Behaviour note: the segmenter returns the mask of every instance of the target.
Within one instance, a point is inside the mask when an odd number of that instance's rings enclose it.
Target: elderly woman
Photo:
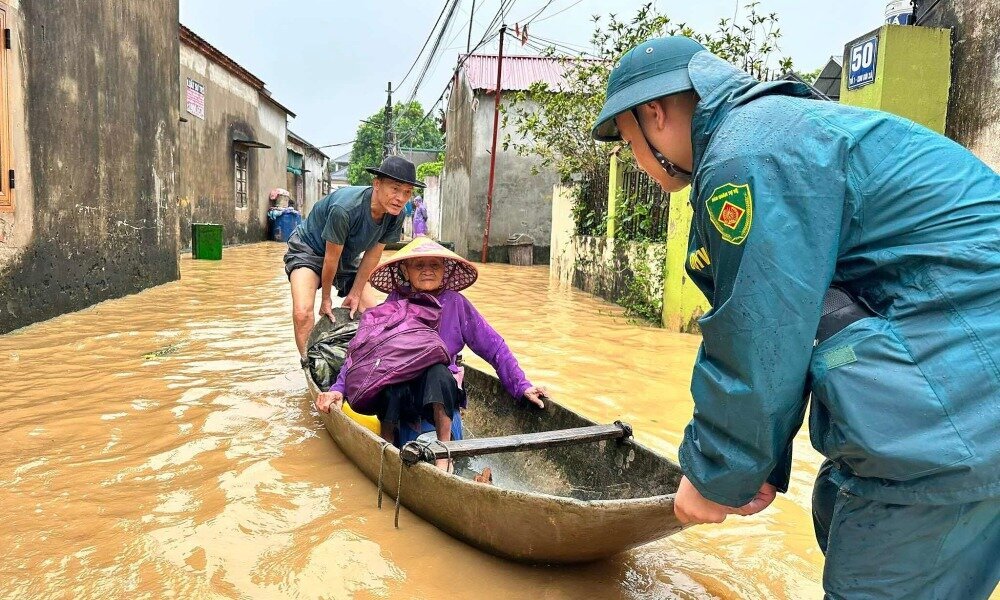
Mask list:
[[[447,441],[460,436],[460,430],[452,432],[452,423],[457,410],[466,406],[466,396],[460,385],[460,370],[456,365],[456,356],[466,346],[493,366],[506,391],[515,398],[523,397],[542,408],[545,390],[529,382],[504,340],[460,292],[474,283],[478,276],[476,268],[468,261],[427,238],[417,238],[374,270],[369,280],[373,287],[389,294],[387,302],[402,298],[414,292],[434,294],[442,307],[438,328],[438,332],[451,358],[451,365],[434,365],[412,380],[388,386],[379,393],[378,412],[383,438],[400,446],[418,436],[420,419],[433,423],[439,440]],[[344,400],[346,369],[342,369],[337,381],[330,390],[317,396],[316,405],[320,411],[329,412],[331,405],[340,407]],[[438,461],[438,466],[447,469],[447,461]]]

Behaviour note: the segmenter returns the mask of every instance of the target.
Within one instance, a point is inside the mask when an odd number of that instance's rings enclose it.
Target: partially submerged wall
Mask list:
[[[550,276],[565,285],[570,285],[624,306],[632,313],[637,314],[672,331],[699,333],[698,320],[709,308],[708,302],[687,275],[685,268],[688,258],[688,234],[692,216],[687,200],[688,188],[672,195],[666,243],[646,243],[628,242],[602,237],[576,236],[572,212],[574,200],[573,188],[555,185],[552,194],[552,218]]]
[[[178,1],[96,0],[84,4],[62,2],[57,10],[45,2],[10,3],[8,19],[13,44],[7,82],[16,139],[13,165],[18,175],[16,208],[0,219],[0,333],[178,278],[176,229],[178,90]]]
[[[446,165],[442,178],[442,239],[455,242],[457,253],[473,260],[480,260],[485,222],[493,128],[495,96],[481,91],[472,92],[464,79],[460,79],[451,96],[448,113]],[[511,123],[499,131],[495,175],[494,194],[488,250],[489,261],[507,262],[506,241],[511,234],[527,233],[535,239],[534,260],[535,264],[547,264],[549,260],[549,242],[551,230],[551,191],[558,178],[553,169],[541,168],[537,175],[532,170],[541,167],[541,159],[533,156],[521,156],[513,148],[503,151],[503,141],[508,134],[517,139],[516,127]],[[531,105],[527,103],[522,106],[530,110]],[[503,102],[508,102],[509,95],[503,98]]]

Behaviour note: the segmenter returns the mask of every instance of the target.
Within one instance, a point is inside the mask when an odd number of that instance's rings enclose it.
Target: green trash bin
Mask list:
[[[223,230],[222,225],[205,223],[194,223],[191,225],[192,235],[192,257],[196,259],[221,260],[222,256],[223,236]]]

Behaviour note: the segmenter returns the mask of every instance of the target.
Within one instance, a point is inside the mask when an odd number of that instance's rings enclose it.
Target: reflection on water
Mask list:
[[[505,562],[463,545],[404,510],[399,531],[392,528],[392,512],[375,509],[375,487],[335,448],[307,401],[291,335],[290,306],[279,243],[226,249],[223,262],[183,261],[183,280],[0,337],[0,518],[0,597],[83,597],[436,598],[526,597],[560,598],[819,598],[822,561],[812,536],[808,499],[818,458],[802,435],[797,442],[793,489],[761,516],[696,528],[601,563],[565,568],[530,567]],[[614,306],[550,284],[546,269],[490,265],[467,295],[510,343],[530,378],[570,407],[599,422],[629,421],[642,443],[673,458],[690,414],[689,374],[699,339],[627,323]]]

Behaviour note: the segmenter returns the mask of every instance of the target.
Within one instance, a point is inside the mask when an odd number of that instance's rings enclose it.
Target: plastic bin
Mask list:
[[[274,211],[269,212],[269,220],[270,240],[283,242],[289,239],[302,220],[301,214],[296,209],[285,209],[278,213],[273,215]]]
[[[506,245],[508,249],[508,260],[510,264],[518,266],[531,266],[533,263],[533,251],[534,241],[532,237],[527,234],[514,234],[509,236]]]
[[[194,223],[191,225],[192,239],[192,255],[193,259],[221,260],[222,256],[223,236],[223,230],[222,225],[205,223]]]

